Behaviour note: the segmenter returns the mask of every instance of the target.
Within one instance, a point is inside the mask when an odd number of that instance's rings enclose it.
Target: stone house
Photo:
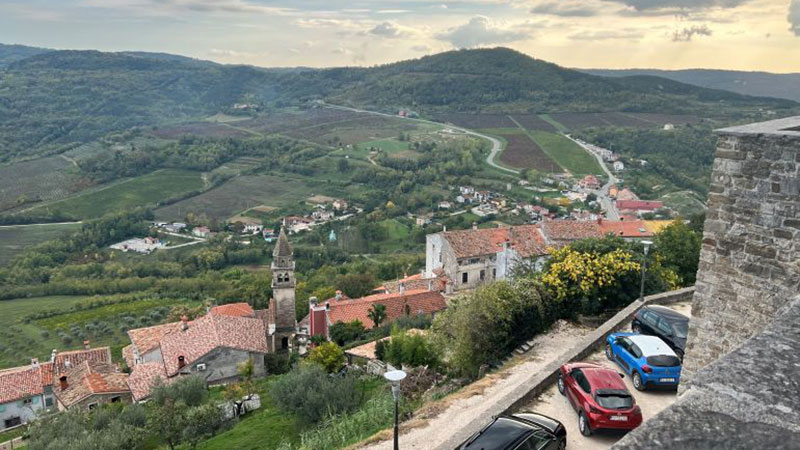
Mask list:
[[[120,371],[118,367],[108,363],[94,363],[85,361],[61,373],[53,386],[53,393],[57,400],[57,406],[59,410],[79,409],[86,410],[91,410],[102,404],[108,403],[131,402],[131,390],[127,382],[128,376]]]

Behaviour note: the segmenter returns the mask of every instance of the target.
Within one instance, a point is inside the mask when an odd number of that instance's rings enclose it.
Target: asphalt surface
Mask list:
[[[554,384],[532,402],[520,408],[519,412],[526,411],[531,411],[546,415],[556,419],[563,423],[567,430],[567,450],[604,450],[609,448],[625,434],[621,432],[599,430],[590,437],[583,437],[578,428],[577,414],[572,408],[567,399],[558,392],[557,386]],[[644,421],[648,420],[673,403],[677,399],[676,389],[662,389],[639,392],[633,386],[630,377],[626,375],[624,380],[627,387],[642,410]],[[600,350],[582,361],[594,363],[622,372],[620,367],[606,358],[604,352]],[[691,317],[691,303],[687,302],[668,306],[690,317]]]

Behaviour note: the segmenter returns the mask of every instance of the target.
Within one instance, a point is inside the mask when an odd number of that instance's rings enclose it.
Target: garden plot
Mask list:
[[[0,211],[21,207],[32,202],[57,200],[65,198],[80,188],[79,177],[74,165],[67,158],[53,156],[44,158],[16,163],[5,166],[0,166]]]

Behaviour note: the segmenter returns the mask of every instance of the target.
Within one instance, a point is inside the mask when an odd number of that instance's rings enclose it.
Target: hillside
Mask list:
[[[637,75],[656,76],[702,87],[725,90],[741,94],[755,96],[762,96],[787,99],[800,102],[800,73],[779,74],[764,72],[753,72],[701,69],[677,70],[671,71],[651,69],[636,69],[620,70],[598,69],[580,70],[588,74],[610,77],[625,77]]]
[[[43,53],[51,51],[50,49],[41,48],[22,45],[10,44],[0,44],[0,68],[5,67],[15,62]]]
[[[423,113],[457,111],[524,112],[607,111],[686,113],[722,117],[760,108],[779,110],[798,106],[793,101],[748,97],[724,91],[707,89],[654,77],[639,76],[620,79],[594,76],[563,68],[508,49],[499,48],[455,51],[372,68],[301,69],[294,71],[263,69],[245,66],[228,66],[168,55],[131,52],[109,53],[94,51],[54,51],[38,54],[19,60],[0,71],[0,161],[64,151],[68,145],[93,140],[109,132],[139,126],[198,119],[220,112],[240,101],[256,102],[267,107],[304,104],[315,99],[389,111],[411,107]]]

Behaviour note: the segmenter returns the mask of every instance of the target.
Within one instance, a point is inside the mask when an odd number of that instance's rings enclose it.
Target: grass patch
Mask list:
[[[562,167],[575,175],[581,175],[590,174],[601,175],[604,173],[595,158],[574,142],[562,135],[542,131],[532,130],[528,132],[530,136],[546,154]]]
[[[114,184],[108,187],[51,204],[46,207],[37,208],[71,215],[83,218],[92,218],[101,216],[105,213],[133,208],[139,206],[155,205],[162,201],[185,193],[202,189],[204,185],[200,172],[174,169],[163,169],[123,182]]]
[[[82,224],[46,224],[44,225],[25,225],[5,227],[0,227],[0,266],[7,264],[18,254],[30,247],[45,241],[56,239],[68,233],[77,230]]]
[[[539,117],[549,123],[553,126],[560,132],[564,133],[569,131],[569,128],[565,126],[551,117],[549,114],[540,114]]]

